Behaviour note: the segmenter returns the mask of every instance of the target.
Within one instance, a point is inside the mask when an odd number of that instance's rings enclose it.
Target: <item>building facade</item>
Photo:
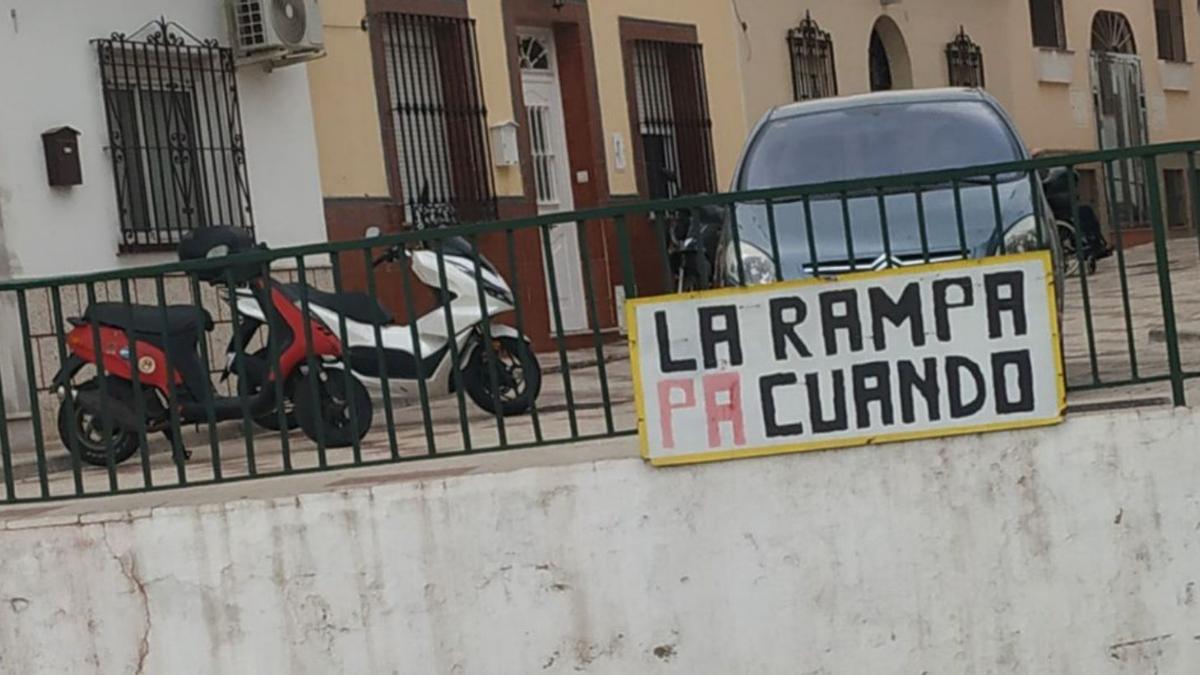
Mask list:
[[[316,149],[305,68],[266,69],[261,66],[237,67],[230,49],[231,35],[223,2],[186,0],[104,0],[73,4],[68,15],[61,3],[19,0],[7,3],[0,27],[0,80],[13,98],[0,109],[0,277],[41,277],[171,260],[180,233],[201,225],[232,224],[255,228],[259,239],[277,246],[324,239]],[[42,134],[55,129],[76,137],[80,174],[70,185],[51,185]]]
[[[731,28],[732,12],[727,0],[661,0],[657,2],[554,0],[337,0],[322,3],[329,57],[309,66],[328,226],[332,239],[360,238],[368,226],[395,232],[403,227],[549,214],[684,192],[712,192],[723,188],[739,153],[748,126],[741,100],[739,57]],[[587,273],[596,292],[600,328],[615,331],[620,268],[610,227],[590,227],[583,233],[567,222],[549,233],[564,330],[569,333],[590,329],[584,297]],[[547,284],[528,281],[547,278],[546,252],[534,232],[520,232],[517,270],[532,335],[541,340],[551,332]],[[634,227],[634,249],[649,250],[648,228]],[[385,269],[378,284],[384,297],[397,285]],[[501,249],[492,249],[494,262],[505,271],[510,266]],[[391,304],[403,314],[401,303],[393,296]],[[581,264],[581,248],[591,258]]]

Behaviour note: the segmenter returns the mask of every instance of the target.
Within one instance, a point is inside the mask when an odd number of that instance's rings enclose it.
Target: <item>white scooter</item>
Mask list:
[[[284,291],[300,299],[306,295],[310,312],[335,335],[340,336],[344,319],[348,361],[354,375],[370,389],[381,391],[386,380],[392,398],[412,400],[418,397],[422,379],[429,399],[452,394],[459,383],[474,403],[489,412],[507,416],[523,414],[530,409],[539,394],[541,383],[540,366],[527,337],[510,327],[490,319],[484,326],[484,309],[489,318],[514,310],[515,303],[510,285],[482,255],[477,255],[463,238],[455,237],[441,240],[435,250],[424,249],[409,251],[399,244],[375,261],[375,266],[408,257],[415,277],[433,289],[442,289],[442,274],[446,280],[439,305],[412,325],[399,325],[376,299],[364,293],[328,293],[296,284],[284,286]],[[228,348],[226,373],[237,372],[236,355],[244,352],[257,329],[267,323],[262,308],[252,294],[238,292],[238,308],[242,321]],[[268,372],[265,349],[249,355],[243,371],[262,374]],[[452,340],[447,319],[447,303],[455,335]],[[264,418],[260,423],[275,428],[277,421]],[[490,333],[490,346],[484,337]]]

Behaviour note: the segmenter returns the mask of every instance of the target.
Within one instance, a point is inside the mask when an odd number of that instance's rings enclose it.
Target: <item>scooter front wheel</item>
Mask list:
[[[530,410],[539,395],[541,386],[541,374],[540,365],[530,345],[519,339],[508,336],[493,338],[492,350],[481,344],[476,347],[463,372],[463,386],[474,403],[487,412],[495,414],[499,412],[505,416],[521,415]],[[493,390],[493,369],[498,392]]]
[[[296,419],[307,436],[314,441],[323,442],[326,447],[338,448],[351,446],[365,436],[372,424],[373,408],[370,396],[364,385],[353,375],[347,377],[343,371],[322,367],[297,376],[293,386]]]

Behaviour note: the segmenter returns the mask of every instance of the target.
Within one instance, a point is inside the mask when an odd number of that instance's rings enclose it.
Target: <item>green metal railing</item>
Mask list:
[[[620,299],[672,292],[683,281],[669,231],[702,207],[722,207],[727,223],[706,284],[744,284],[808,274],[831,275],[877,267],[1010,252],[1016,225],[1032,220],[1035,245],[1067,249],[1060,255],[1063,334],[1068,388],[1076,392],[1134,385],[1165,389],[1176,406],[1188,403],[1188,381],[1200,377],[1200,180],[1200,140],[908,175],[697,196],[371,238],[252,252],[221,260],[203,260],[51,278],[0,281],[0,333],[8,363],[0,363],[0,393],[11,412],[0,417],[0,504],[106,495],[494,452],[636,434],[628,358],[620,327]],[[304,318],[302,371],[327,375],[285,380],[281,364],[287,345],[257,337],[235,347],[228,380],[222,380],[228,342],[250,320],[238,306],[236,291],[246,285],[234,271],[250,266],[263,278],[297,285],[292,297]],[[101,324],[73,325],[88,305],[103,302],[157,308],[161,319],[154,335],[118,326],[129,344],[127,380],[87,365],[62,392],[52,385],[54,375],[79,347],[69,341],[73,328],[100,342]],[[400,319],[395,326],[371,325],[369,344],[403,335],[414,357],[398,376],[392,354],[353,340],[347,319],[320,322],[312,312],[318,297],[302,289],[361,292],[387,305]],[[432,292],[475,255],[489,259],[511,288],[510,309],[467,327],[452,305]],[[152,347],[165,351],[168,382],[190,357],[203,365],[205,389],[198,395],[182,387],[152,388],[140,363]],[[516,377],[503,358],[541,374],[541,393],[525,411],[505,415],[505,385]],[[376,372],[368,433],[341,443],[342,428],[366,426],[367,408],[340,404],[366,370]],[[169,305],[205,308],[216,320],[212,332],[197,321],[188,340],[167,329]],[[225,396],[269,387],[279,404],[262,414],[245,395],[236,420],[219,419]],[[406,259],[374,266],[381,253],[395,249],[433,253],[433,284],[421,283]],[[1076,226],[1094,215],[1113,248],[1111,257],[1093,261]],[[1049,171],[1066,168],[1068,203],[1051,210],[1040,195]],[[496,296],[485,265],[469,264],[480,314],[488,315]],[[565,260],[554,256],[555,227],[574,224],[579,259]],[[359,349],[325,360],[310,345],[324,331]],[[334,406],[339,412],[302,430],[287,431],[305,406]],[[475,341],[451,341],[441,350],[422,330],[439,324],[451,335],[469,330]],[[577,267],[578,284],[560,288],[565,266]],[[100,391],[86,406],[72,392],[82,387]],[[132,429],[121,426],[121,409],[144,421]],[[569,331],[569,309],[587,326]],[[189,395],[203,414],[183,415]],[[505,342],[514,330],[531,342]]]

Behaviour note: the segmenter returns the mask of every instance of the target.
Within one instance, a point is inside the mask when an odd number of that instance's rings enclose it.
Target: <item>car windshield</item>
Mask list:
[[[740,189],[760,189],[859,179],[949,169],[1019,160],[1021,155],[1017,141],[1003,119],[986,103],[974,101],[930,101],[926,102],[865,106],[796,116],[771,122],[759,135],[749,154],[741,175]]]

